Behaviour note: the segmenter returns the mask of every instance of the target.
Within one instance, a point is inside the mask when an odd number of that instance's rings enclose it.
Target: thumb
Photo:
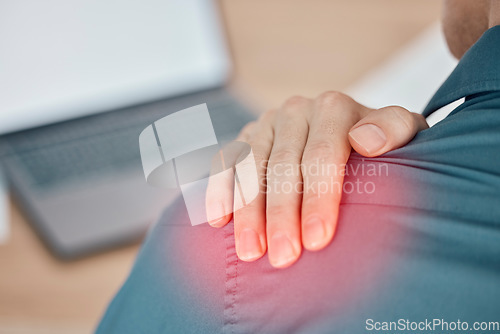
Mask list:
[[[353,148],[360,154],[367,157],[374,157],[406,145],[419,131],[429,128],[428,124],[423,116],[419,114],[411,112],[402,107],[396,106],[391,106],[372,111],[368,114],[352,127],[349,133],[349,140]]]

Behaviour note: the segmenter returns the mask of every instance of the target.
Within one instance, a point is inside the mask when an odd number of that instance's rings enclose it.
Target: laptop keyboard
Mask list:
[[[68,179],[83,178],[97,172],[103,172],[107,170],[115,170],[121,166],[126,168],[132,164],[140,165],[140,156],[138,150],[137,143],[138,133],[136,129],[128,129],[124,130],[116,130],[107,134],[102,134],[61,143],[50,147],[46,147],[34,150],[27,153],[18,154],[18,161],[26,170],[29,173],[34,184],[41,186],[49,186]]]
[[[171,100],[167,100],[56,124],[17,133],[7,136],[7,152],[31,180],[30,184],[39,188],[50,188],[63,182],[85,179],[92,175],[108,173],[126,168],[142,170],[138,140],[140,132],[152,122],[173,112],[201,103],[207,103],[218,139],[232,137],[237,134],[243,125],[254,118],[250,113],[229,94],[218,90],[213,93],[197,94]]]

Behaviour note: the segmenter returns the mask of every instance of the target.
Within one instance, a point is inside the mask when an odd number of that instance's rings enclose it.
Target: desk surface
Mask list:
[[[312,97],[325,90],[343,90],[362,76],[365,72],[381,63],[393,52],[402,46],[439,17],[439,3],[434,0],[409,0],[404,2],[396,0],[308,0],[269,0],[265,1],[245,0],[224,0],[221,7],[228,31],[228,36],[235,62],[235,85],[242,89],[255,105],[264,110],[277,105],[287,97],[296,94]],[[15,203],[11,203],[11,235],[7,244],[0,246],[0,333],[87,333],[92,331],[109,301],[125,279],[140,245],[133,245],[73,262],[62,262],[52,257],[34,233]]]

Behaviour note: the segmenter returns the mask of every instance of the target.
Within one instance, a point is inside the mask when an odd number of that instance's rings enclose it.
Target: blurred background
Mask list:
[[[424,86],[412,87],[415,82],[408,78],[401,86],[406,90],[402,95],[421,89],[420,100],[429,98],[428,94],[437,86],[454,64],[447,57],[437,23],[440,13],[440,2],[433,0],[268,0],[264,1],[246,0],[221,0],[219,4],[234,65],[231,87],[258,113],[280,105],[289,96],[298,94],[313,97],[326,90],[350,91],[364,101],[376,101],[376,97],[369,96],[371,91],[375,92],[379,81],[405,77],[406,69],[411,74],[415,69],[406,62],[414,58],[427,60],[422,67],[445,61],[437,77],[433,71],[418,71]],[[60,260],[50,253],[29,224],[18,204],[5,189],[0,199],[0,333],[88,333],[92,331],[109,302],[127,276],[139,248],[139,242],[69,261]],[[426,49],[414,52],[415,44]],[[426,76],[432,77],[430,85],[425,84]],[[433,53],[438,54],[435,58],[424,58]],[[0,186],[5,185],[0,178]]]

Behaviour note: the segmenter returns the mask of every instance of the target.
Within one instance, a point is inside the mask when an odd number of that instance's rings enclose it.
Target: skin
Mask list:
[[[341,195],[341,188],[321,192],[319,188],[302,186],[308,184],[343,184],[342,172],[352,149],[367,157],[374,157],[405,145],[420,131],[429,127],[423,117],[398,106],[390,106],[376,110],[368,108],[339,92],[325,92],[313,99],[297,96],[289,98],[281,107],[264,113],[258,120],[247,125],[236,140],[248,143],[252,148],[256,162],[259,181],[259,193],[252,202],[233,213],[233,205],[235,184],[234,175],[210,178],[206,198],[207,216],[210,226],[223,227],[234,217],[235,246],[239,258],[244,261],[255,261],[268,252],[269,261],[275,268],[286,268],[298,260],[303,248],[312,251],[321,250],[331,242],[335,234]],[[500,24],[500,0],[445,0],[443,11],[443,30],[450,50],[459,60],[488,28]],[[315,164],[321,166],[334,166],[325,173],[310,173]],[[273,185],[295,184],[293,191],[279,191]],[[241,185],[255,180],[247,180],[245,173],[239,173],[238,178]],[[283,170],[294,171],[287,174]]]
[[[206,199],[207,215],[210,225],[221,228],[234,218],[235,240],[237,254],[242,261],[253,261],[263,256],[267,249],[270,263],[277,268],[287,267],[298,259],[303,247],[313,251],[322,249],[332,240],[337,226],[338,210],[342,194],[341,187],[333,187],[323,192],[316,184],[343,185],[343,171],[352,149],[367,157],[374,157],[404,145],[414,137],[417,132],[428,127],[424,117],[398,106],[391,106],[376,110],[365,107],[344,94],[337,92],[326,92],[313,99],[297,96],[288,99],[280,108],[264,113],[257,122],[249,123],[241,132],[237,140],[248,143],[252,148],[256,162],[260,188],[257,197],[249,204],[233,213],[234,177],[210,177]],[[287,184],[295,185],[292,191],[287,191],[265,186]],[[254,180],[246,180],[246,173],[238,173],[240,184],[251,186]],[[330,166],[326,172],[314,173],[315,166]],[[301,184],[314,186],[301,188]]]
[[[459,60],[465,53],[481,36],[487,29],[500,24],[500,0],[445,0],[443,3],[442,20],[443,30],[450,52]]]

